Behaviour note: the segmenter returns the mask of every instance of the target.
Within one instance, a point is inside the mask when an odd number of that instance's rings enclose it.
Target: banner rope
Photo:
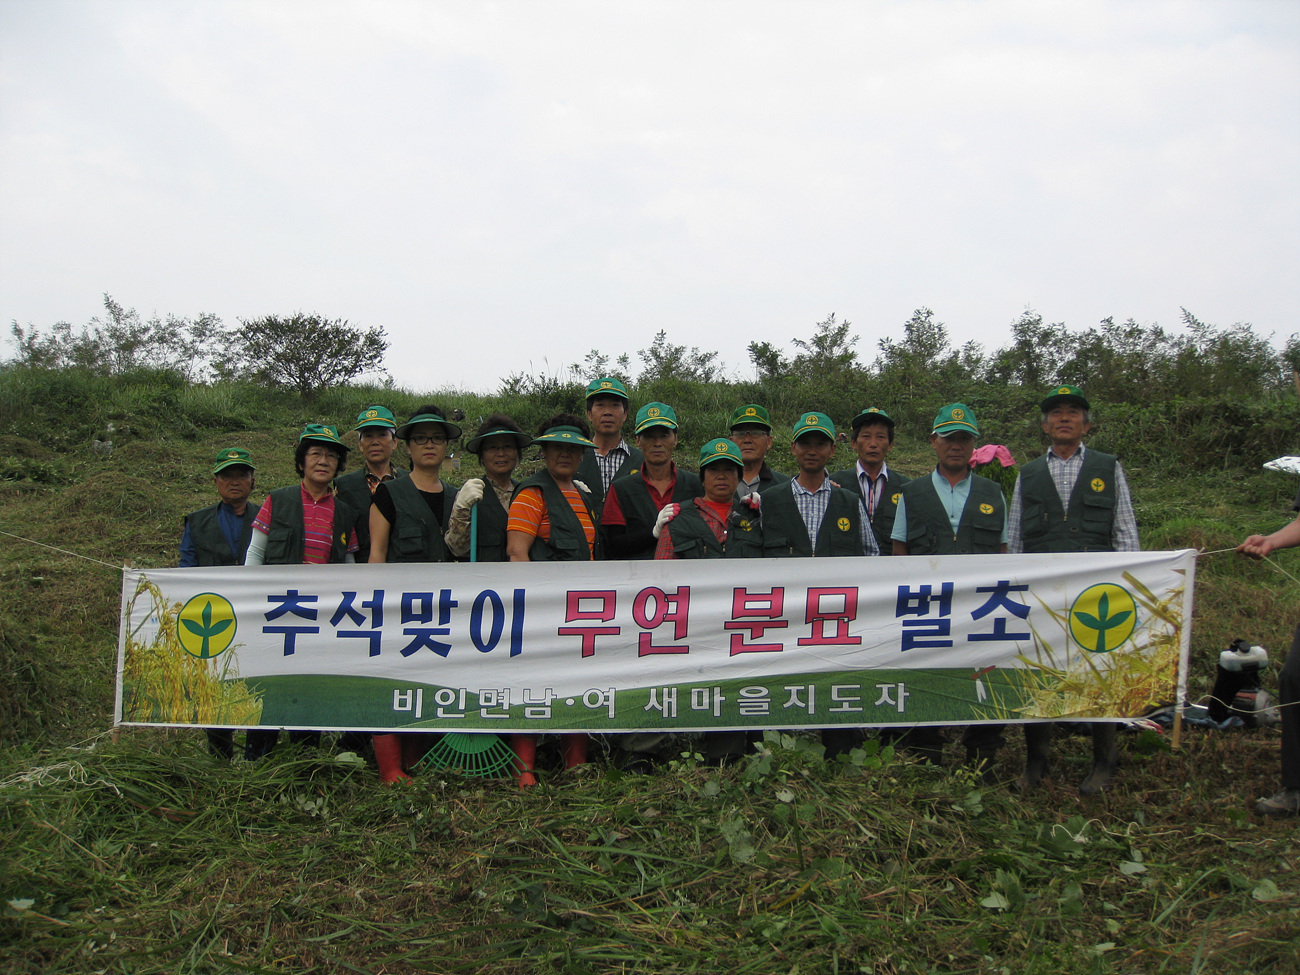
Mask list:
[[[6,531],[0,529],[0,535],[5,535],[44,548],[80,559],[108,567],[120,572],[124,570],[126,566],[121,566],[83,555],[79,553],[47,544]]]

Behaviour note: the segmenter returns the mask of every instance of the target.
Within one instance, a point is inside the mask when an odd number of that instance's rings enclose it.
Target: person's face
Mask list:
[[[519,451],[515,438],[508,435],[494,435],[484,440],[480,448],[481,463],[488,475],[498,477],[506,477],[517,467],[519,460]]]
[[[222,470],[214,476],[214,480],[217,492],[221,500],[227,504],[236,505],[248,500],[254,485],[254,475],[252,469],[244,465],[233,465]]]
[[[741,468],[727,461],[719,461],[702,467],[700,472],[705,491],[705,495],[708,500],[719,503],[731,501],[739,482]]]
[[[312,445],[308,448],[304,457],[304,480],[320,488],[328,487],[336,474],[339,464],[339,458],[336,452],[328,447]]]
[[[792,449],[795,461],[801,473],[814,475],[824,470],[829,463],[834,453],[835,446],[831,438],[822,433],[806,433],[793,442]]]
[[[930,442],[935,451],[939,468],[943,473],[955,476],[969,471],[970,461],[975,445],[975,438],[971,433],[958,431],[945,436],[931,433]]]
[[[740,424],[730,430],[730,438],[740,450],[742,459],[746,464],[761,463],[764,459],[773,442],[772,435],[766,427],[756,424]]]
[[[397,442],[394,429],[383,426],[366,426],[359,431],[359,447],[367,465],[377,469],[389,466],[391,456],[395,450]]]
[[[859,459],[865,467],[876,467],[883,464],[892,447],[888,425],[883,423],[868,423],[860,428],[852,442]]]
[[[595,434],[608,436],[619,433],[627,417],[627,402],[620,397],[611,395],[598,395],[587,399],[587,416]]]
[[[670,462],[678,439],[676,431],[664,426],[654,426],[647,429],[637,436],[637,445],[644,455],[647,463],[654,464],[662,464]]]
[[[447,430],[441,423],[426,422],[415,425],[408,433],[407,449],[415,467],[428,470],[437,469],[445,459],[448,447]]]
[[[1048,412],[1047,417],[1042,422],[1042,428],[1055,446],[1073,447],[1078,445],[1090,429],[1090,424],[1086,421],[1084,408],[1071,404],[1057,406]]]
[[[575,444],[543,443],[542,448],[543,459],[547,469],[553,478],[560,480],[571,480],[576,473],[583,456],[584,448]]]

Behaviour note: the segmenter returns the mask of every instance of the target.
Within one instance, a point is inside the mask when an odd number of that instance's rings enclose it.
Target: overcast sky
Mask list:
[[[1300,2],[1010,1],[950,2],[249,2],[0,0],[0,321],[42,326],[101,315],[103,292],[147,315],[215,313],[227,321],[304,310],[387,328],[392,344],[386,365],[402,387],[490,390],[509,372],[559,372],[591,349],[634,355],[663,328],[672,342],[718,351],[737,375],[753,375],[744,348],[755,339],[786,345],[832,312],[853,322],[864,361],[921,306],[932,307],[957,343],[972,338],[996,348],[1025,307],[1081,330],[1108,316],[1177,326],[1181,305],[1211,324],[1247,322],[1279,339],[1299,330]]]

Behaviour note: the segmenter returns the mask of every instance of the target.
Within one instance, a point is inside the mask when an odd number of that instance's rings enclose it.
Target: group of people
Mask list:
[[[1023,466],[1008,505],[999,484],[973,473],[971,461],[980,432],[974,411],[960,402],[939,409],[928,438],[937,463],[928,475],[910,479],[888,466],[896,423],[882,407],[867,407],[849,421],[855,466],[831,472],[838,436],[833,419],[819,411],[802,412],[791,428],[792,476],[769,466],[774,427],[766,407],[744,404],[733,412],[727,434],[702,444],[697,474],[675,464],[679,420],[670,404],[649,402],[634,412],[631,444],[623,435],[632,406],[627,387],[616,377],[600,377],[586,387],[585,414],[552,415],[530,436],[512,418],[496,412],[482,421],[464,448],[479,459],[485,475],[453,488],[440,477],[449,447],[463,432],[435,403],[422,406],[404,423],[378,404],[361,412],[354,427],[363,466],[344,473],[350,450],[336,427],[313,423],[302,430],[294,457],[300,484],[271,491],[259,509],[250,504],[255,465],[240,446],[218,451],[213,471],[219,502],[186,517],[180,565],[284,564],[337,562],[568,561],[642,559],[935,555],[1139,550],[1138,530],[1124,470],[1116,457],[1083,446],[1092,427],[1090,403],[1079,388],[1065,384],[1050,390],[1041,403],[1041,428],[1051,448]],[[414,735],[376,734],[372,744],[382,780],[403,780],[421,750]],[[1079,791],[1093,794],[1112,783],[1118,762],[1115,724],[1093,724],[1093,764]],[[1016,785],[1033,789],[1047,775],[1052,725],[1027,724],[1027,763]],[[891,728],[886,737],[924,761],[940,762],[944,741],[941,727]],[[989,773],[1005,728],[974,724],[962,733],[967,760]],[[726,764],[745,752],[753,732],[707,733],[702,746],[708,760]],[[620,746],[629,768],[648,768],[664,735],[621,735]],[[535,739],[511,735],[519,784],[534,785]],[[1256,554],[1300,542],[1299,518],[1290,529],[1243,543],[1243,551]],[[858,730],[839,728],[821,732],[828,758],[846,751],[862,739]],[[279,733],[254,729],[248,733],[245,755],[254,760],[273,748]],[[567,735],[561,746],[566,768],[586,761],[587,736]],[[1287,780],[1277,811],[1261,802],[1260,812],[1297,812],[1300,806],[1300,781]],[[526,448],[539,447],[544,467],[521,482],[513,476]],[[211,730],[212,750],[228,757],[234,752],[231,731]],[[399,440],[407,446],[410,471],[396,469],[392,457]],[[291,732],[291,740],[312,742],[319,733]]]

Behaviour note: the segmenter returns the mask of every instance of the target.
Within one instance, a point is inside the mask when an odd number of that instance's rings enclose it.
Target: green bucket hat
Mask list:
[[[792,439],[796,441],[802,436],[811,432],[817,432],[823,434],[833,441],[836,437],[836,431],[832,420],[826,414],[814,411],[802,414],[793,426]]]
[[[482,445],[486,439],[494,436],[505,435],[513,438],[520,452],[532,444],[533,438],[526,433],[503,426],[499,426],[484,430],[481,430],[467,442],[465,449],[469,452],[480,456]]]
[[[415,414],[404,424],[397,428],[396,435],[399,439],[407,440],[412,427],[422,423],[437,423],[443,425],[446,430],[449,439],[455,439],[460,437],[462,433],[461,427],[436,414],[430,413]]]
[[[708,442],[701,448],[699,465],[701,469],[712,463],[722,461],[728,461],[743,469],[744,463],[738,447],[730,439],[718,438]]]
[[[944,436],[960,432],[965,432],[977,437],[979,433],[976,418],[972,410],[963,403],[952,403],[941,408],[935,418],[932,433]]]
[[[345,455],[350,449],[340,438],[338,428],[332,425],[316,424],[307,424],[299,438],[299,442],[308,441],[329,444],[340,448]]]
[[[1057,406],[1066,405],[1076,405],[1086,410],[1090,410],[1090,404],[1079,387],[1067,384],[1056,387],[1049,391],[1046,397],[1040,404],[1041,412],[1047,413]]]
[[[250,454],[245,448],[233,447],[216,451],[214,459],[213,476],[232,466],[242,465],[255,470]]]
[[[394,414],[387,408],[377,405],[373,405],[362,411],[357,417],[353,431],[359,431],[366,427],[382,427],[388,429],[396,429],[397,423]]]
[[[882,409],[872,406],[864,409],[854,417],[850,423],[850,428],[854,429],[868,422],[878,420],[888,425],[892,431],[895,426],[895,421]]]
[[[635,433],[639,435],[647,429],[656,426],[663,426],[676,430],[678,426],[676,415],[672,407],[662,402],[651,402],[640,408],[636,414]]]
[[[560,425],[551,428],[541,435],[532,440],[531,444],[540,446],[549,443],[574,445],[586,448],[595,448],[596,446],[591,440],[584,436],[578,426]]]
[[[765,427],[769,432],[773,429],[769,411],[763,406],[756,404],[748,404],[739,407],[733,412],[728,429],[732,430],[741,425],[757,425]]]
[[[623,382],[615,377],[601,377],[591,381],[586,388],[585,399],[589,399],[595,396],[604,395],[619,397],[626,401],[630,401],[629,395]]]

